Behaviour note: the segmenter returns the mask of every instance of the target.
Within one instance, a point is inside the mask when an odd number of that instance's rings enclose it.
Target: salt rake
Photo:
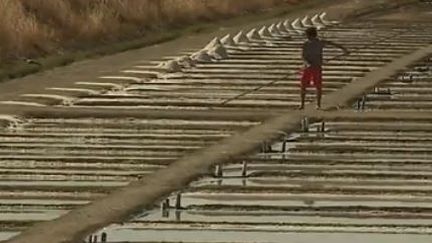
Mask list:
[[[291,71],[286,75],[282,78],[276,79],[270,82],[257,87],[251,90],[248,90],[237,95],[231,98],[225,100],[217,105],[213,106],[208,109],[212,110],[217,106],[224,106],[230,102],[238,99],[244,96],[260,90],[264,88],[272,85],[280,81],[295,77],[294,75],[298,75],[298,71]],[[354,52],[367,47],[372,46],[381,42],[386,41],[393,38],[409,32],[412,30],[405,30],[389,36],[386,36],[377,40],[370,44],[365,45],[355,48],[352,49],[350,53],[345,54],[347,53],[337,55],[324,61],[324,65],[332,61],[337,60],[342,57],[347,56]]]

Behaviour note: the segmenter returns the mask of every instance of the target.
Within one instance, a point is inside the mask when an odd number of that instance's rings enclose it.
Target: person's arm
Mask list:
[[[344,52],[344,55],[349,55],[350,53],[348,49],[342,45],[339,44],[331,41],[325,40],[324,39],[324,44],[326,45],[330,45],[340,49]]]

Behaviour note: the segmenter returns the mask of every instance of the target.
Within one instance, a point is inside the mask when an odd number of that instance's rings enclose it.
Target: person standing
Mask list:
[[[323,54],[323,49],[328,46],[334,46],[343,50],[345,56],[350,52],[344,47],[336,43],[318,38],[318,32],[315,27],[307,28],[305,33],[307,38],[306,42],[303,45],[302,53],[302,57],[304,61],[304,67],[302,71],[301,80],[301,102],[300,109],[304,109],[306,93],[306,89],[311,86],[316,88],[316,95],[317,109],[321,109],[322,87],[322,76]]]

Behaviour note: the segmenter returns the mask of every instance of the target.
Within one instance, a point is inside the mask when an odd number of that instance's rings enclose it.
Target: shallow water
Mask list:
[[[288,232],[284,233],[280,232],[240,232],[209,230],[203,229],[190,231],[168,230],[144,230],[122,229],[107,230],[109,242],[120,242],[126,240],[129,242],[155,241],[153,242],[202,242],[217,243],[221,242],[240,243],[248,243],[252,242],[261,243],[267,242],[278,243],[309,243],[313,242],[328,243],[380,243],[405,243],[409,242],[422,243],[430,243],[431,235],[410,235],[390,234],[334,233],[315,233],[311,232],[303,233]]]
[[[274,211],[235,211],[225,210],[191,210],[179,211],[171,210],[166,218],[159,209],[149,212],[149,215],[139,217],[133,220],[134,223],[158,221],[167,222],[202,222],[213,223],[218,222],[223,223],[227,222],[234,223],[246,223],[291,224],[333,224],[372,225],[396,225],[430,226],[431,219],[378,218],[380,217],[348,217],[316,216],[312,215],[308,216],[296,215],[296,213],[273,210]]]
[[[332,197],[325,199],[320,199],[320,196],[325,196],[325,194],[313,193],[294,194],[286,193],[264,193],[247,194],[245,193],[189,193],[183,194],[182,205],[184,207],[204,205],[233,206],[274,206],[278,207],[301,206],[307,206],[309,201],[312,201],[314,206],[319,207],[335,207],[354,206],[377,207],[423,207],[430,208],[431,206],[429,201],[416,200],[409,195],[402,196],[398,195],[393,197],[388,197],[377,195],[335,195]]]

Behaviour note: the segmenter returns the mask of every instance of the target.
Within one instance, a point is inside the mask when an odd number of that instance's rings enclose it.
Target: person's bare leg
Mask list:
[[[301,96],[301,104],[299,108],[300,109],[304,109],[305,105],[306,89],[303,87],[301,87],[301,92],[300,90]]]
[[[322,95],[322,91],[321,87],[317,87],[316,93],[317,105],[317,109],[321,109],[321,103]]]

